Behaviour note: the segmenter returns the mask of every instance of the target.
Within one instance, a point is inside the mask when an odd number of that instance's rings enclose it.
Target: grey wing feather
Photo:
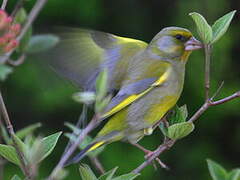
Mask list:
[[[125,99],[130,96],[134,94],[138,94],[142,92],[151,86],[157,79],[158,78],[148,78],[146,79],[145,79],[138,81],[134,83],[128,84],[130,85],[123,86],[116,96],[114,97],[113,98],[110,103],[107,107],[105,111],[107,112],[111,110],[113,108],[119,104]]]

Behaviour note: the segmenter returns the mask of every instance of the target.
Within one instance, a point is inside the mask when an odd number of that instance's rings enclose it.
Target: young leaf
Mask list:
[[[209,159],[207,159],[208,167],[210,173],[212,178],[214,179],[212,180],[226,180],[227,176],[227,173],[225,169],[221,166],[215,162]]]
[[[18,158],[17,152],[16,152],[15,148],[10,145],[6,145],[0,144],[0,155],[6,159],[7,160],[19,166],[20,166],[20,162]]]
[[[198,13],[194,12],[193,12],[189,14],[193,19],[197,27],[197,30],[200,37],[205,44],[211,43],[210,42],[212,39],[212,30],[211,26],[210,26],[202,15]]]
[[[236,10],[234,10],[220,18],[214,23],[212,27],[213,33],[213,37],[211,42],[212,44],[219,40],[225,33],[227,30],[231,22],[233,17],[236,12]]]
[[[81,176],[83,180],[97,180],[97,178],[93,172],[88,165],[84,164],[82,164],[81,166],[80,164],[79,171]]]
[[[111,180],[132,180],[136,178],[136,177],[140,175],[141,174],[129,173],[127,174],[125,174],[114,178]]]
[[[77,92],[79,93],[74,93],[72,97],[76,102],[87,104],[91,104],[95,101],[96,97],[95,93],[93,92]]]
[[[42,139],[42,143],[41,141],[43,148],[43,155],[40,161],[41,161],[47,157],[53,150],[56,145],[59,138],[62,133],[63,132],[59,132],[54,134],[53,134]]]
[[[25,155],[27,151],[27,147],[21,139],[15,135],[13,136],[15,143],[16,141],[16,144],[21,152]]]
[[[117,167],[113,168],[112,170],[110,170],[104,174],[99,177],[98,180],[112,180],[113,176],[118,168],[119,167]]]
[[[188,115],[188,113],[186,105],[181,106],[180,108],[176,105],[170,117],[169,118],[169,124],[172,125],[178,123],[185,122]]]
[[[34,132],[37,128],[41,127],[41,123],[36,123],[31,125],[30,125],[16,132],[16,136],[21,139],[22,139],[28,135]]]
[[[12,180],[21,180],[21,179],[18,175],[14,175],[11,179]]]
[[[17,23],[22,24],[25,22],[25,21],[27,17],[27,14],[25,9],[24,8],[20,8],[17,12],[14,19],[14,24],[19,24]]]
[[[28,44],[28,47],[26,51],[28,53],[37,53],[48,50],[49,49],[53,47],[59,42],[59,38],[57,36],[49,34],[44,34],[46,35],[38,35],[32,36]]]
[[[73,124],[68,122],[66,122],[63,124],[71,130],[73,134],[78,135],[81,133],[81,129],[77,127]],[[67,134],[67,133],[66,132],[66,134]]]
[[[194,124],[190,122],[181,122],[183,123],[178,123],[174,124],[169,127],[168,128],[168,137],[171,139],[175,140],[180,139],[190,134],[194,129]]]
[[[238,168],[239,169],[235,169],[231,171],[228,175],[228,176],[227,180],[240,180],[240,169]]]
[[[105,97],[105,96],[107,92],[107,78],[108,78],[107,76],[108,74],[106,69],[105,69],[101,72],[100,72],[96,80],[96,88],[97,98],[100,100]]]
[[[7,77],[9,74],[13,72],[13,68],[12,68],[9,66],[2,64],[0,66],[0,81],[4,81]]]
[[[188,116],[188,112],[186,104],[182,106],[179,108],[179,109],[181,113],[181,115],[183,119],[182,123],[183,122],[185,122]]]
[[[42,144],[42,139],[39,137],[35,138],[34,139],[34,140],[32,144],[29,144],[29,146],[27,154],[25,155],[27,159],[29,164],[31,165],[35,165],[40,162],[42,158],[44,155],[44,146]]]
[[[112,97],[110,95],[104,98],[105,99],[98,100],[96,101],[95,106],[95,112],[99,113],[103,111],[109,103],[111,101]]]

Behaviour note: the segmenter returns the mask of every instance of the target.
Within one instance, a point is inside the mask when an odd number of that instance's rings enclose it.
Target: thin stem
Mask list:
[[[188,122],[193,122],[199,118],[209,107],[209,103],[207,102],[205,102],[197,111],[189,120]]]
[[[229,96],[219,100],[211,102],[210,103],[211,106],[219,105],[227,102],[236,98],[240,97],[240,91],[237,92]]]
[[[20,162],[21,168],[27,178],[31,179],[31,174],[29,170],[30,170],[25,163],[25,160],[23,152],[19,149],[21,149],[18,145],[14,138],[15,134],[12,124],[9,118],[7,110],[1,93],[0,91],[0,109],[4,120],[6,124],[7,129],[12,139],[13,143],[14,146],[18,155]]]
[[[23,5],[24,0],[18,0],[18,1],[13,10],[11,14],[11,18],[12,16],[14,18],[16,15],[19,9],[21,9]]]
[[[3,0],[1,7],[2,10],[5,10],[8,0]]]
[[[58,173],[64,166],[67,161],[73,153],[77,148],[80,143],[81,143],[88,133],[89,133],[98,125],[100,121],[99,120],[98,115],[95,115],[88,125],[87,126],[87,127],[83,129],[81,133],[78,137],[76,141],[73,143],[62,157],[57,165],[52,172],[49,178],[50,180],[55,179],[55,178]]]
[[[209,99],[210,82],[210,63],[211,49],[211,45],[207,45],[209,44],[205,45],[204,44],[205,56],[205,100],[208,101]]]
[[[174,145],[175,141],[173,140],[169,140],[167,141],[163,144],[158,147],[149,158],[135,169],[131,172],[135,173],[138,173],[147,166],[162,153],[170,148]]]
[[[100,174],[104,174],[105,173],[105,169],[103,167],[101,163],[97,157],[90,157],[90,159],[92,163],[96,168],[99,172]]]
[[[220,85],[214,94],[211,98],[210,100],[212,101],[219,93],[221,90],[224,84],[224,81],[222,81]]]
[[[5,161],[1,156],[0,159],[0,179],[3,179],[4,175],[4,169]]]
[[[8,58],[7,63],[13,66],[18,66],[24,63],[26,56],[27,55],[23,54],[16,60],[9,59]]]
[[[28,17],[25,24],[24,25],[20,34],[17,38],[18,41],[20,41],[27,31],[30,26],[31,26],[33,22],[36,18],[40,11],[43,7],[47,1],[48,0],[38,0],[36,3],[28,16]]]

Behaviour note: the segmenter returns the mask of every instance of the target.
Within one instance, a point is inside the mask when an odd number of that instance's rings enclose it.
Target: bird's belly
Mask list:
[[[131,104],[129,108],[128,109],[127,121],[130,129],[133,129],[138,130],[148,128],[152,126],[158,121],[175,105],[178,100],[181,93],[182,89],[180,86],[176,86],[176,83],[174,87],[170,86],[166,88],[167,87],[157,87],[155,88],[150,92],[135,102]]]

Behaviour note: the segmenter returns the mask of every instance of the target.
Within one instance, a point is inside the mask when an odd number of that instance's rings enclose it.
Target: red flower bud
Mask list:
[[[0,37],[0,45],[1,47],[5,45],[7,42],[7,41],[4,37]]]
[[[15,25],[11,25],[10,28],[10,32],[15,33],[13,34],[18,35],[20,31],[21,27],[21,25],[19,24],[13,24]]]
[[[5,11],[1,10],[0,11],[0,29],[3,29],[5,27],[6,23],[7,15]]]
[[[12,40],[5,46],[3,50],[5,54],[6,53],[10,51],[16,47],[17,47],[19,43],[18,42],[18,41],[14,39]]]

